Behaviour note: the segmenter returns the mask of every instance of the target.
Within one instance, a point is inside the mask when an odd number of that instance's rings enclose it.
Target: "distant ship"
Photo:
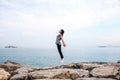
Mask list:
[[[10,46],[5,46],[5,48],[17,48],[17,46],[13,46],[9,45]]]

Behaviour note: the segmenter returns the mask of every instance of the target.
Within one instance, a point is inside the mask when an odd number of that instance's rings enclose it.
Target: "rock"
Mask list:
[[[70,79],[32,79],[35,80],[72,80]]]
[[[115,80],[117,79],[105,78],[80,78],[78,79],[75,80]]]
[[[12,71],[17,69],[23,66],[21,64],[10,61],[6,61],[6,62],[3,63],[5,64],[1,64],[0,67],[1,68],[3,68],[7,71]]]
[[[116,80],[116,79],[110,79],[110,78],[78,78],[78,79],[75,79],[75,80]],[[33,80],[72,80],[72,79],[33,79]],[[73,80],[74,80],[74,79]]]
[[[95,68],[101,67],[105,65],[106,64],[94,63],[83,63],[83,69],[91,71],[92,70]]]
[[[6,64],[10,64],[17,65],[21,65],[21,64],[8,60],[5,62],[3,63]]]
[[[30,80],[27,74],[17,74],[15,75],[10,78],[10,80]]]
[[[31,75],[32,79],[74,79],[82,77],[89,77],[89,72],[87,70],[73,69],[55,69],[51,70],[43,70],[32,72],[28,75]]]
[[[6,63],[0,65],[0,68],[2,68],[6,70],[8,72],[13,75],[16,74],[14,71],[19,68],[23,66],[19,64],[14,62],[8,61],[4,62]]]
[[[47,67],[43,68],[43,70],[58,69],[62,69],[64,68],[73,69],[82,69],[83,65],[81,64],[76,63],[72,63],[72,64],[63,65],[59,66]]]
[[[116,79],[120,80],[120,68],[119,66],[117,71],[116,69],[116,74],[117,72],[116,76]]]
[[[44,70],[57,69],[61,69],[65,68],[72,69],[78,69],[91,70],[95,68],[100,67],[105,65],[105,63],[100,62],[102,63],[98,62],[84,62],[82,63],[75,63],[64,65],[52,67],[48,67],[44,68]]]
[[[73,64],[61,65],[60,68],[64,68],[75,69],[82,69],[83,68],[83,64],[75,63],[71,63]]]
[[[119,61],[116,62],[119,63],[120,63],[120,59]]]
[[[22,66],[24,67],[19,68],[13,72],[18,73],[16,75],[12,76],[10,80],[31,80],[28,74],[30,72],[35,71],[33,70],[38,70],[40,68],[36,67],[26,66]]]
[[[118,69],[120,68],[113,66],[104,66],[106,67],[101,67],[95,68],[91,71],[91,75],[94,77],[103,78],[116,78],[117,73],[118,75]]]
[[[26,74],[30,72],[32,72],[36,70],[39,70],[41,68],[28,66],[24,66],[20,68],[19,68],[16,70],[15,71],[16,73],[21,74]]]
[[[109,62],[87,62],[75,63],[63,65],[57,66],[47,67],[42,68],[29,66],[24,66],[18,63],[10,61],[6,61],[4,64],[0,64],[0,80],[120,80],[120,64],[119,62],[115,63]]]
[[[0,80],[8,80],[11,75],[3,69],[1,67],[0,69]]]

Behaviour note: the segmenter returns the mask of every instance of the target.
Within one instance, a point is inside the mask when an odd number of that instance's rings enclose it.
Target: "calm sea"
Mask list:
[[[5,49],[0,49],[0,64],[1,64],[7,60],[15,61],[16,62],[20,63],[24,65],[36,66],[43,67],[52,66],[61,65],[60,58],[60,57],[56,49],[32,49],[28,48],[30,49],[14,48],[15,49],[11,48],[3,48]],[[81,62],[89,62],[93,61],[102,62],[115,62],[119,60],[120,60],[120,48],[109,47],[103,48],[93,47],[95,48],[88,48],[72,49],[63,49],[63,53],[65,58],[64,64],[74,63]]]

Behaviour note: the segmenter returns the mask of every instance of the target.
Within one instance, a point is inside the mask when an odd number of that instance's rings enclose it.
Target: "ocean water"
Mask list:
[[[46,49],[30,48],[3,48],[1,49],[0,50],[0,64],[1,64],[7,60],[15,61],[15,62],[25,65],[35,66],[42,67],[52,66],[61,65],[59,53],[58,54],[57,49]],[[74,63],[83,62],[89,62],[93,61],[102,62],[115,62],[119,60],[120,60],[120,48],[109,47],[103,48],[95,47],[91,47],[93,48],[87,48],[71,49],[63,49],[63,54],[65,58],[63,65],[64,64]]]

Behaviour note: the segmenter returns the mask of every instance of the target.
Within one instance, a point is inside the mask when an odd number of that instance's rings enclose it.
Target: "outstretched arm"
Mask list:
[[[60,35],[60,37],[62,41],[64,47],[66,47],[66,44],[65,43],[62,35]]]

